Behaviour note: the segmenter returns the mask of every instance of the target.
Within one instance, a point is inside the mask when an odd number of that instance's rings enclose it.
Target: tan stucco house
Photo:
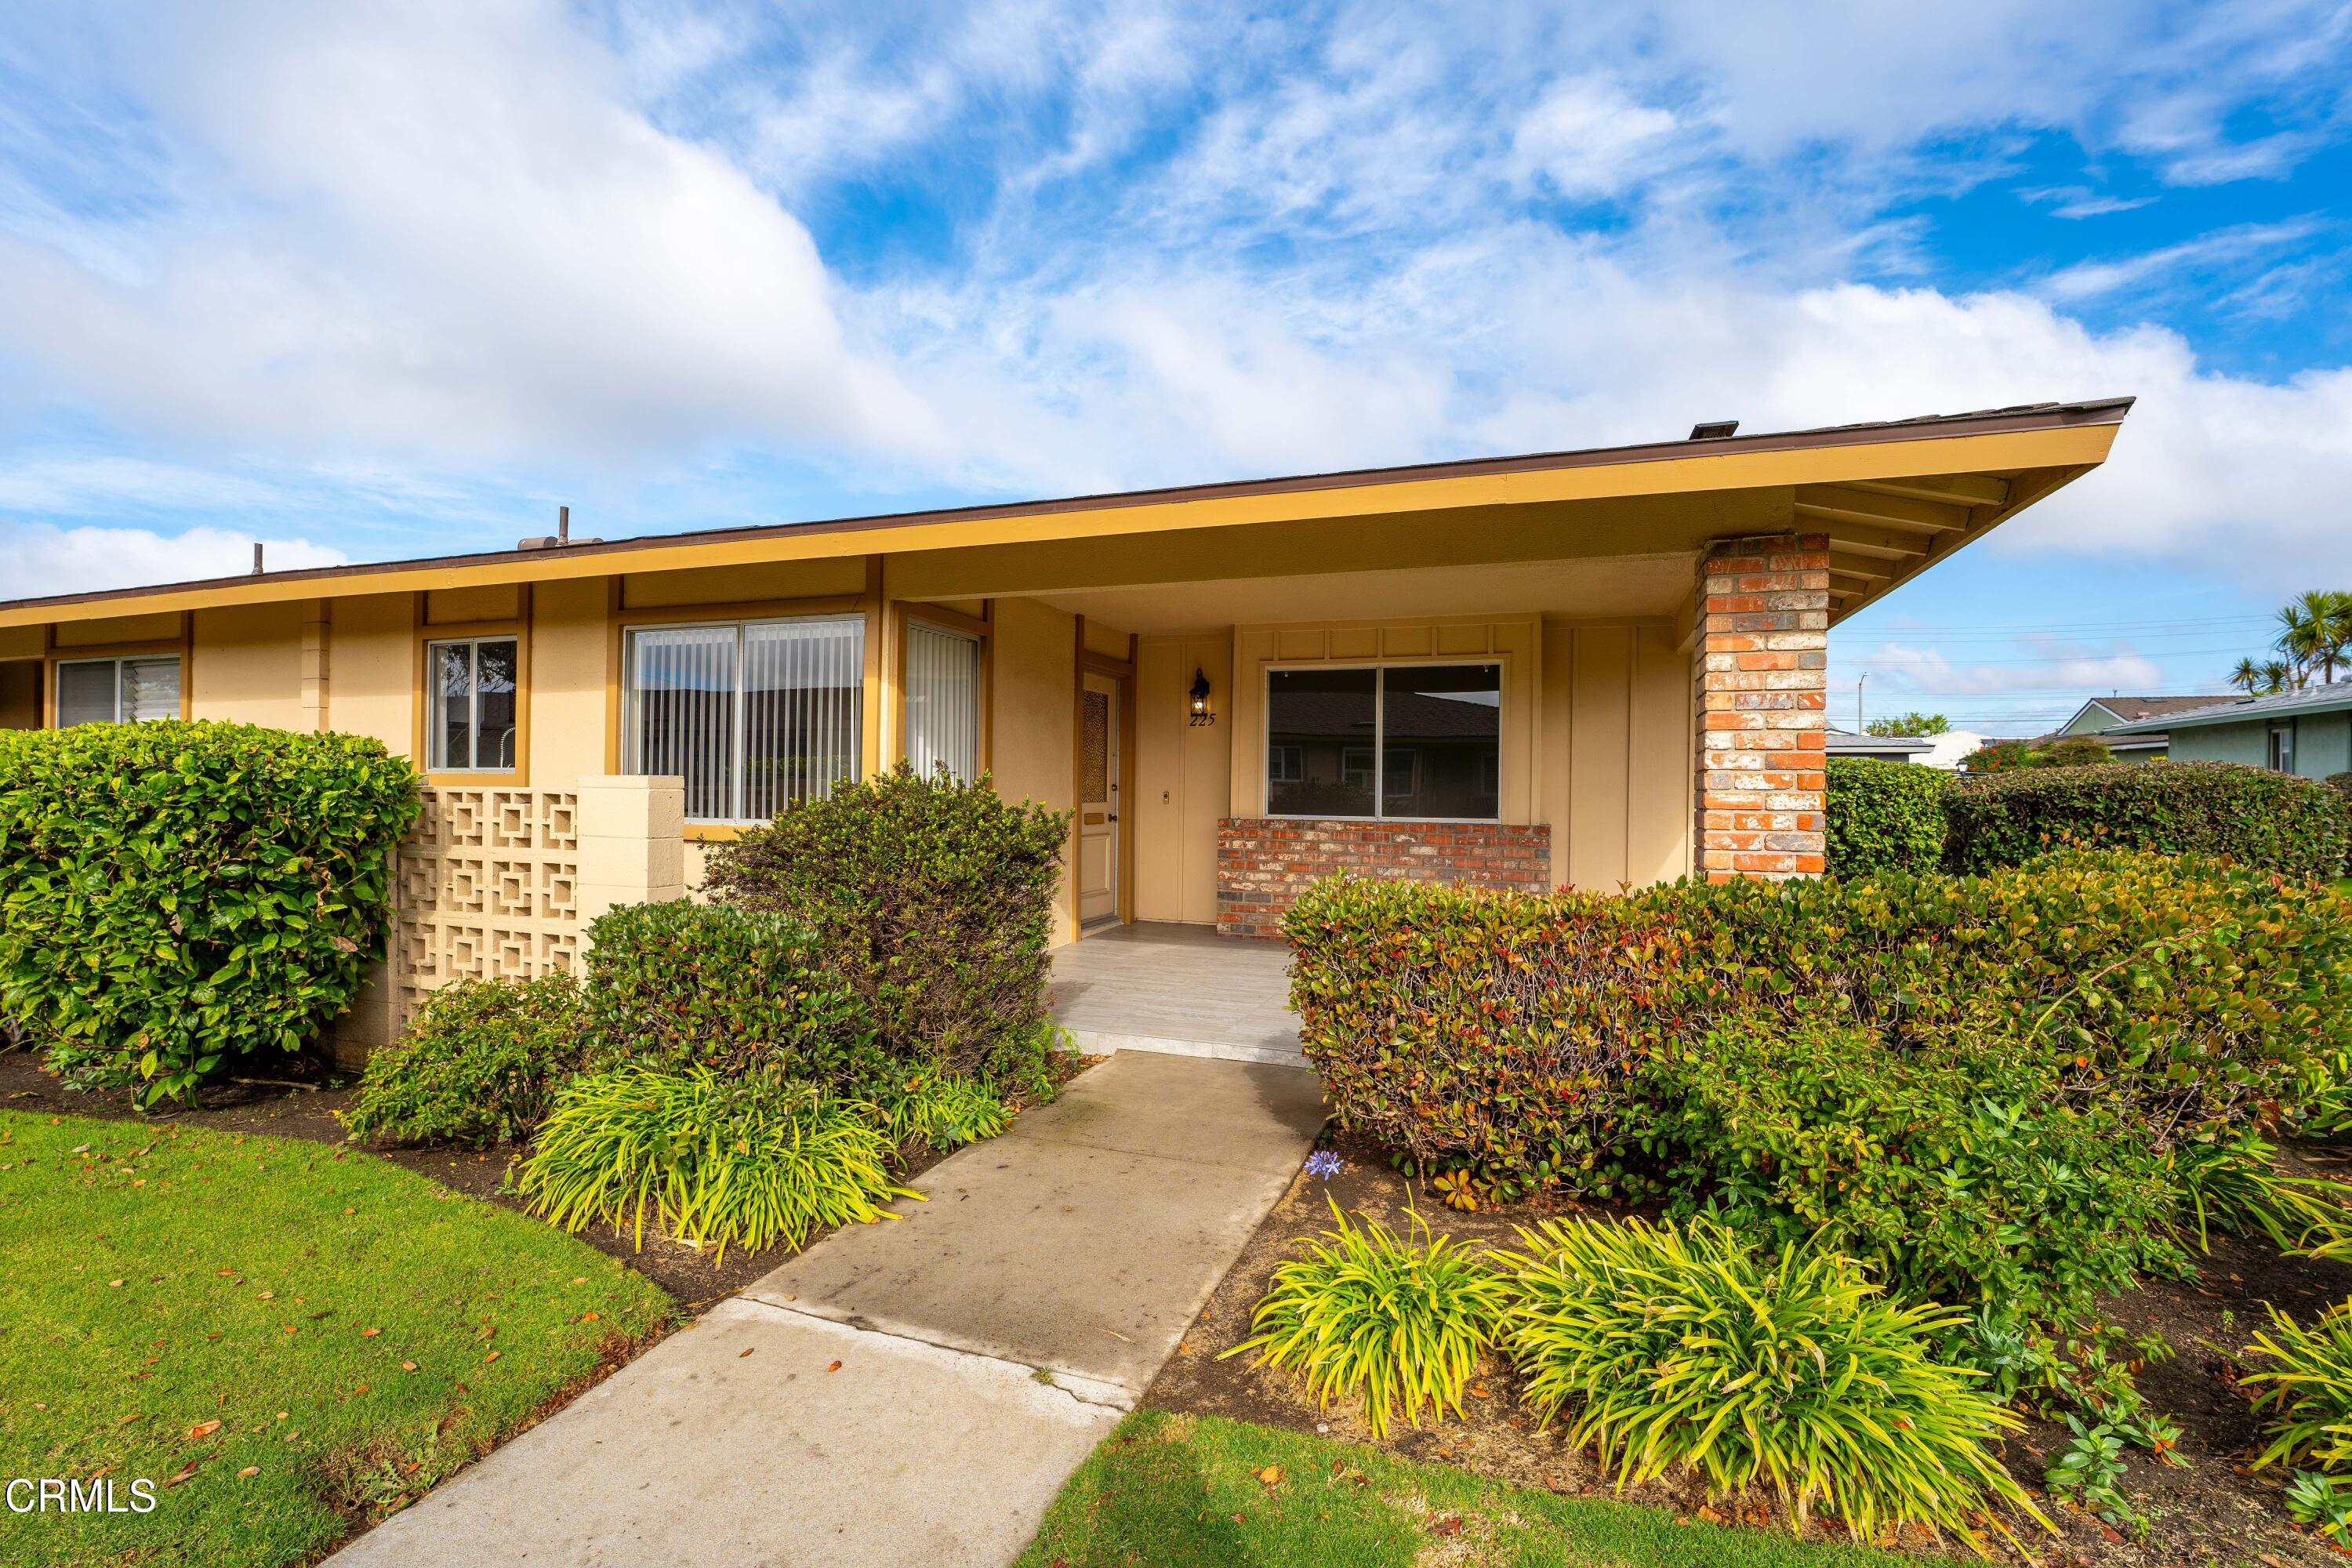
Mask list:
[[[0,603],[0,724],[26,727],[177,715],[373,734],[425,770],[430,810],[404,859],[390,1007],[453,975],[568,963],[587,910],[692,885],[703,847],[806,795],[898,760],[992,774],[1000,790],[1078,812],[1061,938],[1073,942],[1102,921],[1172,921],[1264,934],[1296,889],[1337,865],[1504,885],[1616,888],[1688,874],[1795,876],[1821,868],[1826,629],[2104,460],[2130,404],[2113,399],[1761,436],[1702,426],[1685,441],[609,542],[528,540],[520,549]]]

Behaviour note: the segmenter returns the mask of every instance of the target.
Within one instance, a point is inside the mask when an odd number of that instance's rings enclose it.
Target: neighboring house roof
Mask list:
[[[1789,491],[1791,526],[1832,536],[1832,621],[1836,621],[2105,459],[2130,398],[2036,405],[1771,434],[1709,437],[835,520],[794,522],[233,576],[172,584],[0,601],[0,629],[100,616],[195,610],[349,595],[421,591],[784,561],[1070,541],[1101,543],[1124,536],[1250,524],[1344,521],[1360,513],[1417,514],[1450,527],[1496,528],[1511,507],[1735,490]],[[1672,529],[1618,538],[1580,515],[1557,528],[1566,554],[1608,555],[1701,549],[1721,531],[1707,509],[1694,509]]]
[[[1392,689],[1386,694],[1385,732],[1391,739],[1496,738],[1500,732],[1499,704]],[[1341,693],[1286,691],[1270,701],[1269,734],[1285,742],[1314,738],[1371,741],[1374,731],[1370,693],[1348,696]]]
[[[2112,696],[2108,698],[2089,700],[2055,732],[2063,734],[2070,731],[2094,708],[2105,710],[2116,722],[2127,724],[2212,705],[2218,700],[2211,694],[2168,696]]]
[[[2204,706],[2116,728],[2105,732],[2110,735],[2140,734],[2352,710],[2352,680],[2267,696],[2207,700]]]
[[[1935,742],[1930,739],[1916,737],[1883,737],[1847,731],[1831,725],[1826,731],[1825,752],[1831,755],[1873,756],[1909,756],[1934,751]]]
[[[2168,731],[2134,732],[2120,732],[2111,730],[2096,732],[2096,737],[2115,752],[2129,752],[2163,749],[2168,744]]]

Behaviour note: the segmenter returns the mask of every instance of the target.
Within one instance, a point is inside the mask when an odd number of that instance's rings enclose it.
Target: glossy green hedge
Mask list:
[[[2316,781],[2231,763],[2158,763],[2019,771],[1972,780],[1952,792],[1947,802],[1947,868],[1965,873],[2016,865],[2063,845],[2222,857],[2249,868],[2302,879],[2340,876],[2352,838],[2352,818],[2342,798]]]
[[[895,1061],[973,1076],[992,1077],[996,1053],[1023,1046],[1048,1026],[1045,986],[1057,886],[1070,814],[1001,799],[986,778],[961,784],[941,773],[926,779],[903,765],[879,777],[842,784],[823,799],[794,805],[773,822],[712,848],[705,882],[714,897],[732,905],[787,915],[809,928],[824,965],[861,1000],[874,1021],[877,1045]]]
[[[590,923],[584,1007],[597,1064],[634,1063],[672,1073],[703,1066],[730,1076],[758,1067],[837,1087],[862,1086],[877,1069],[871,1024],[859,1000],[829,969],[809,928],[782,914],[676,900],[614,908]]]
[[[1952,786],[1952,776],[1941,770],[1872,758],[1832,757],[1826,760],[1826,862],[1829,874],[1841,877],[1867,876],[1888,870],[1931,871],[1941,866],[1946,841],[1945,797]]]
[[[344,1008],[383,946],[394,850],[419,810],[414,771],[375,740],[333,733],[296,733],[235,723],[165,721],[0,733],[0,1008],[79,1083],[139,1085],[147,1102],[181,1095],[253,1053],[299,1049]]]
[[[1700,1037],[1669,1042],[1643,1071],[1644,1145],[1664,1168],[1670,1215],[1708,1210],[1743,1233],[1776,1244],[1813,1241],[1874,1264],[1878,1279],[1908,1297],[1989,1304],[1997,1314],[2041,1321],[2076,1320],[2104,1293],[2129,1288],[2141,1273],[2180,1274],[2189,1263],[2177,1235],[2182,1207],[2168,1160],[2105,1092],[2053,1093],[2047,1058],[2005,1037],[1958,1027],[1897,1050],[1879,1032],[1824,1017],[1780,1018],[1761,1013],[1727,1020]]]
[[[1824,1007],[1906,1049],[1962,1024],[2011,1037],[2059,1096],[2099,1096],[2164,1139],[2187,1127],[2258,1122],[2295,1110],[2352,1047],[2352,904],[2315,884],[2289,882],[2212,862],[2148,855],[2073,853],[1977,878],[1891,873],[1868,879],[1673,884],[1621,897],[1569,890],[1533,896],[1337,878],[1317,885],[1291,910],[1292,996],[1304,1046],[1344,1123],[1422,1163],[1468,1163],[1512,1178],[1570,1173],[1622,1153],[1640,1068],[1664,1040],[1694,1038],[1724,1016],[1764,1008],[1786,1017]]]

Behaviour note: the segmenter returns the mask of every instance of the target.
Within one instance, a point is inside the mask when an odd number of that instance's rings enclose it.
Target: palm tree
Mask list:
[[[2260,666],[2260,674],[2263,695],[2278,694],[2301,688],[2304,682],[2303,674],[2284,661],[2273,659]]]
[[[2321,630],[2322,659],[2326,681],[2333,684],[2336,664],[2347,658],[2347,649],[2352,649],[2352,592],[2336,591],[2318,595],[2322,602],[2318,617]]]
[[[2251,658],[2242,658],[2229,678],[2229,684],[2242,689],[2250,696],[2254,694],[2257,687],[2263,680],[2263,671]]]
[[[2287,657],[2297,676],[2296,686],[2303,684],[2301,678],[2314,663],[2320,661],[2326,644],[2326,627],[2331,607],[2327,594],[2308,590],[2296,600],[2281,608],[2275,616],[2279,628],[2273,647]]]

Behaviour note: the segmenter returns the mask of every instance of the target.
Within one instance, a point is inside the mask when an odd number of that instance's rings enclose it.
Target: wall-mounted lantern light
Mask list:
[[[1204,671],[1196,667],[1196,674],[1189,692],[1190,721],[1194,726],[1214,725],[1215,718],[1210,708],[1211,687]]]

